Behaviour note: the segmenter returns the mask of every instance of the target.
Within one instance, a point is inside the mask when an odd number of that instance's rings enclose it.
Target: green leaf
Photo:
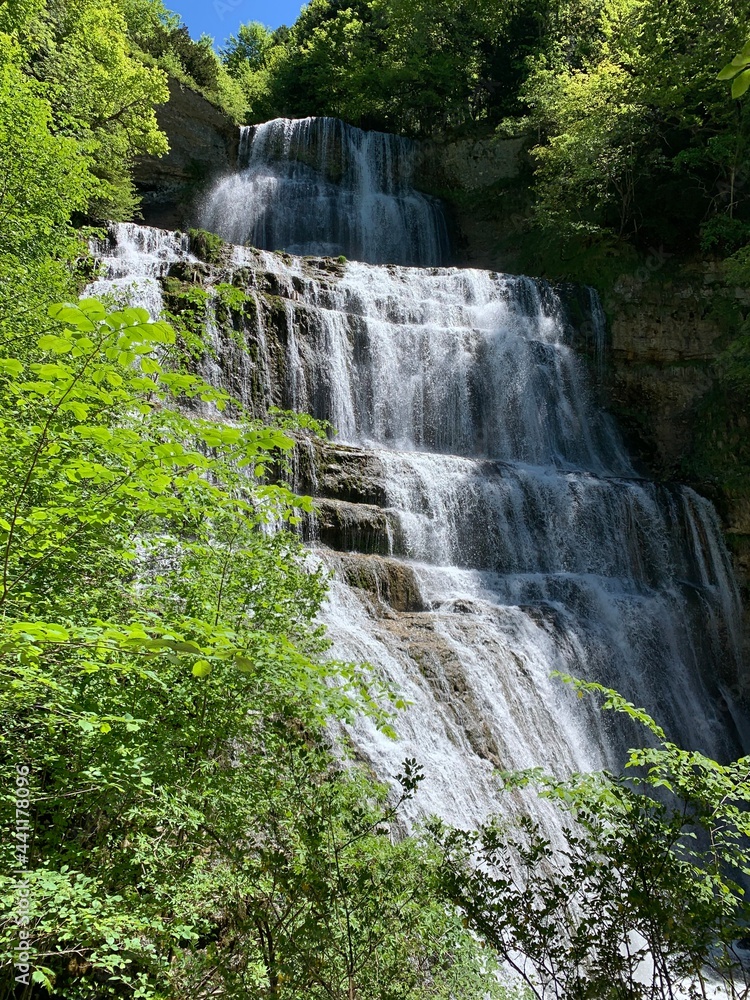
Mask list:
[[[63,379],[69,379],[71,375],[70,369],[63,365],[51,364],[34,365],[34,368],[40,379],[47,382],[57,381]]]
[[[81,299],[78,303],[78,308],[90,319],[96,321],[101,321],[105,319],[106,315],[106,310],[102,303],[96,299]]]
[[[18,359],[10,358],[0,358],[0,370],[12,375],[18,375],[22,373],[24,369],[23,364]]]
[[[164,645],[176,652],[191,654],[201,654],[203,651],[197,643],[191,641],[173,640],[164,640]]]
[[[148,311],[142,308],[128,307],[122,311],[122,316],[127,326],[137,326],[145,323],[149,323],[150,317]]]
[[[739,98],[743,96],[750,87],[750,69],[747,69],[740,74],[734,81],[731,92],[733,98]]]
[[[90,332],[96,329],[95,323],[91,321],[83,311],[76,306],[61,304],[56,304],[49,307],[48,313],[51,318],[85,332]]]
[[[732,63],[727,63],[719,73],[717,78],[720,80],[729,80],[734,78],[739,72],[739,68]]]
[[[197,678],[204,678],[209,676],[212,671],[212,665],[206,660],[199,660],[192,666],[192,675]]]
[[[142,358],[140,366],[143,373],[149,375],[161,373],[161,365],[153,359],[148,357]]]
[[[42,337],[38,340],[38,345],[41,350],[59,354],[66,353],[72,350],[73,346],[73,341],[50,334]]]

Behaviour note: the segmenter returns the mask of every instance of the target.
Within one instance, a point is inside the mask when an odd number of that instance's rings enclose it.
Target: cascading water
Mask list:
[[[326,615],[336,657],[372,663],[413,703],[398,721],[399,739],[392,742],[363,720],[351,729],[356,746],[383,778],[395,773],[406,755],[418,758],[428,777],[416,806],[460,825],[472,825],[497,807],[492,770],[540,765],[557,773],[619,765],[625,747],[641,737],[576,699],[550,675],[554,669],[602,681],[649,708],[677,740],[720,757],[736,753],[747,738],[727,688],[738,671],[739,600],[712,505],[688,488],[653,484],[636,476],[610,420],[597,408],[572,345],[575,334],[564,299],[544,282],[468,270],[399,268],[305,260],[238,247],[217,279],[245,288],[249,305],[232,317],[232,337],[210,323],[213,341],[205,370],[259,412],[270,403],[313,413],[339,428],[337,440],[308,454],[300,483],[320,498],[314,549],[335,572]],[[133,283],[135,296],[155,308],[160,274],[183,275],[193,264],[181,237],[120,225],[101,254],[111,274],[102,291]],[[339,211],[349,204],[350,189],[344,189]],[[323,135],[330,125],[304,126]]]
[[[418,147],[407,139],[378,132],[364,132],[333,118],[310,118],[302,120],[280,119],[243,129],[240,146],[240,171],[218,182],[200,209],[198,224],[235,244],[248,244],[268,250],[284,250],[291,254],[331,255],[375,263],[412,265],[439,264],[447,260],[449,246],[445,221],[439,202],[415,191],[411,185]]]

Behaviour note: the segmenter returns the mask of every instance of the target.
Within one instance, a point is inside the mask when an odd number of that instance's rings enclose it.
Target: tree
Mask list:
[[[31,906],[34,983],[67,1000],[112,996],[275,996],[285,975],[287,996],[318,998],[348,996],[374,1000],[386,979],[399,997],[441,996],[455,980],[475,983],[482,964],[470,939],[433,891],[427,855],[415,842],[395,843],[385,828],[397,809],[367,776],[332,751],[325,725],[366,711],[389,733],[390,705],[399,701],[358,666],[331,661],[316,615],[325,592],[325,574],[306,565],[306,553],[290,526],[311,503],[282,484],[284,460],[294,445],[285,427],[315,425],[280,413],[275,427],[246,419],[239,405],[174,364],[175,331],[136,308],[109,313],[95,300],[51,309],[49,330],[21,351],[0,359],[0,636],[2,804],[5,821],[13,811],[18,761],[27,770],[31,822],[22,858]],[[0,929],[3,955],[10,955],[17,941],[17,843],[5,841],[0,891],[5,907]],[[190,414],[197,404],[211,408],[213,419]],[[13,965],[4,964],[1,983],[12,983]],[[407,770],[403,781],[410,795],[417,781]]]
[[[70,225],[71,214],[85,210],[95,184],[76,139],[55,134],[51,108],[40,86],[26,77],[21,68],[21,51],[7,35],[0,35],[0,170],[3,180],[0,196],[0,339],[20,338],[35,327],[51,296],[64,294],[70,290],[70,265],[82,248]]]
[[[240,25],[237,35],[231,35],[220,50],[220,55],[230,74],[236,74],[244,64],[251,70],[256,71],[264,66],[269,52],[274,43],[274,33],[259,22],[255,21]]]
[[[639,242],[665,244],[697,240],[698,228],[714,215],[737,213],[735,177],[747,149],[748,117],[729,106],[715,76],[723,45],[737,44],[744,34],[745,12],[722,0],[719,4],[634,2],[620,0],[608,5],[592,4],[571,37],[557,36],[536,64],[523,93],[531,111],[531,121],[543,138],[536,148],[539,219],[544,227],[609,231]],[[742,195],[742,211],[748,212]]]
[[[484,0],[444,0],[431,4],[406,4],[399,0],[313,0],[302,11],[292,30],[270,34],[259,24],[244,25],[222,53],[226,65],[248,94],[253,122],[270,113],[289,116],[336,115],[362,127],[384,129],[415,137],[462,130],[478,122],[493,123],[516,107],[518,82],[524,77],[526,52],[539,35],[539,7],[519,1],[499,6]]]
[[[135,157],[145,155],[163,155],[168,149],[166,138],[158,127],[154,107],[168,99],[166,77],[161,70],[147,67],[131,56],[127,36],[127,22],[117,7],[97,0],[88,0],[80,5],[64,5],[50,10],[45,25],[49,33],[45,48],[28,53],[35,62],[35,74],[45,82],[45,94],[53,107],[56,131],[77,139],[83,152],[90,158],[91,171],[97,182],[88,212],[96,218],[129,219],[137,204],[129,170]]]
[[[673,997],[678,989],[692,996],[705,996],[707,975],[717,977],[728,996],[745,997],[750,984],[735,943],[745,934],[750,912],[738,877],[749,874],[750,757],[724,766],[695,751],[685,751],[668,741],[659,726],[646,714],[609,689],[565,677],[580,692],[603,696],[603,708],[620,712],[642,724],[657,745],[630,752],[624,777],[609,774],[577,775],[562,781],[534,771],[503,775],[506,791],[533,786],[558,809],[563,825],[559,842],[554,843],[529,816],[513,827],[497,818],[474,833],[448,830],[433,823],[433,835],[445,852],[444,885],[473,927],[514,969],[538,998]]]

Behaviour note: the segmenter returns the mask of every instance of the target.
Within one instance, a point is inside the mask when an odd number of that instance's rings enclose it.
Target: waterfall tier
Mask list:
[[[205,198],[199,213],[199,225],[235,244],[248,244],[268,250],[284,250],[290,254],[344,256],[352,260],[409,265],[441,264],[448,259],[449,245],[446,223],[439,202],[413,189],[417,145],[401,137],[356,129],[334,118],[310,118],[301,120],[280,119],[242,129],[238,172],[220,180]]]
[[[245,304],[228,307],[216,292],[209,303],[204,375],[236,394],[259,416],[272,404],[309,412],[339,429],[335,442],[300,449],[297,486],[317,496],[320,510],[309,530],[312,547],[335,573],[326,618],[337,658],[370,662],[413,703],[398,723],[399,741],[389,741],[363,720],[352,729],[357,747],[383,777],[394,774],[406,755],[422,761],[428,778],[420,806],[466,826],[495,808],[493,769],[542,766],[559,773],[618,764],[638,734],[573,697],[549,675],[554,669],[606,683],[647,708],[661,720],[672,738],[720,757],[740,752],[742,722],[729,691],[738,670],[739,601],[715,512],[708,502],[686,487],[654,484],[636,477],[613,425],[593,400],[586,370],[573,348],[578,332],[564,295],[543,282],[469,270],[384,267],[297,259],[238,246],[223,271],[214,271],[192,258],[180,236],[120,225],[100,252],[109,274],[96,291],[127,294],[156,313],[162,307],[162,286],[199,280],[207,287],[228,281],[245,291]],[[590,297],[588,323],[597,328],[598,303]]]

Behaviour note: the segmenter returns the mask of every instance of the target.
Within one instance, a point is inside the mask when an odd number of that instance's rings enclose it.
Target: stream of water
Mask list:
[[[242,395],[256,413],[273,401],[330,421],[339,432],[330,457],[317,460],[310,473],[336,530],[320,528],[314,550],[335,572],[325,615],[337,657],[371,663],[412,702],[398,722],[399,740],[390,740],[364,720],[351,729],[359,754],[387,779],[408,755],[423,763],[427,780],[414,809],[466,827],[497,808],[494,770],[538,766],[560,773],[621,764],[626,749],[644,736],[578,700],[550,673],[560,671],[609,684],[653,713],[677,741],[719,757],[737,754],[748,736],[728,689],[739,668],[739,598],[716,514],[709,502],[687,487],[652,483],[636,475],[612,421],[595,403],[588,370],[575,353],[576,331],[565,297],[542,281],[439,266],[448,254],[445,222],[439,204],[412,190],[413,152],[404,140],[363,133],[327,119],[269,123],[244,133],[241,170],[219,182],[203,203],[199,221],[237,243],[255,242],[262,250],[236,246],[221,278],[241,283],[256,302],[239,335],[253,351],[241,348],[212,322],[204,375]],[[129,296],[156,315],[162,307],[160,277],[193,260],[183,236],[122,224],[99,251],[107,272],[95,292]],[[342,254],[359,260],[335,266],[271,253],[281,249],[298,254]],[[415,596],[409,607],[388,605],[385,595],[404,579]],[[593,295],[588,320],[604,347],[603,315]],[[353,585],[353,568],[373,582],[368,588]]]

